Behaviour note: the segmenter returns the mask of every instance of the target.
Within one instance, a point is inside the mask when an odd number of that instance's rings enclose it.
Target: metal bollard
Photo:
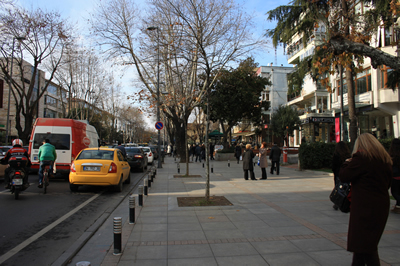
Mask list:
[[[140,185],[138,187],[138,202],[139,206],[143,206],[143,187],[144,186]]]
[[[228,160],[228,167],[230,167],[230,160]]]
[[[203,161],[202,167],[204,168],[204,163]]]
[[[154,178],[157,173],[157,169],[158,168],[154,167]]]
[[[177,165],[177,172],[180,173],[180,166],[178,162]]]
[[[148,178],[144,178],[144,195],[147,196],[148,194],[148,185],[149,181]]]
[[[213,164],[211,164],[211,173],[213,173]]]
[[[120,217],[114,217],[113,222],[114,240],[114,251],[113,255],[121,255],[122,245],[122,218]]]
[[[148,179],[147,177],[148,181],[148,188],[151,188],[152,179],[151,178],[151,174],[148,174]]]
[[[134,195],[130,195],[129,198],[129,224],[134,224],[135,222],[135,197]]]

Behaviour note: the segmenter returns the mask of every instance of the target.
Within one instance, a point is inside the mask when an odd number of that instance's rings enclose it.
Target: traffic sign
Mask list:
[[[155,127],[158,131],[159,130],[163,129],[164,126],[162,122],[161,121],[157,121],[159,122],[156,122]]]

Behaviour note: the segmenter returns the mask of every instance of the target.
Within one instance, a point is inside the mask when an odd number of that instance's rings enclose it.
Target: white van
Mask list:
[[[35,170],[39,170],[38,151],[44,139],[49,139],[51,144],[55,146],[57,155],[56,166],[57,173],[64,174],[69,174],[71,163],[82,149],[94,147],[99,147],[99,138],[96,129],[83,120],[66,119],[56,118],[37,118],[34,124],[29,145],[29,153],[32,164],[31,169]]]

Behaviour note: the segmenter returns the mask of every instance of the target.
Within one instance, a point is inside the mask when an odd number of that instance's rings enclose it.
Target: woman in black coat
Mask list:
[[[351,153],[349,148],[347,144],[345,142],[341,141],[336,144],[335,149],[333,156],[332,163],[332,170],[334,174],[334,183],[335,187],[336,185],[339,180],[339,175],[340,169],[345,160],[351,157]],[[338,206],[336,204],[332,207],[336,210],[338,210]]]
[[[251,148],[251,144],[247,144],[246,147],[245,151],[244,151],[242,156],[243,160],[244,179],[247,180],[248,180],[248,173],[250,170],[250,176],[252,180],[256,180],[255,177],[253,169],[253,159],[255,156],[252,149]]]
[[[380,265],[378,250],[378,245],[386,224],[389,212],[390,204],[390,200],[388,191],[392,176],[392,159],[385,149],[375,137],[367,132],[359,136],[355,142],[352,157],[344,162],[339,174],[340,182],[351,182],[351,204],[347,243],[347,250],[353,252],[353,261],[352,265]]]

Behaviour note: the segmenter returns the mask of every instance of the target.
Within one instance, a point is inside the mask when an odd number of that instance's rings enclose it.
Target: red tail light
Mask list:
[[[16,171],[15,174],[17,175],[21,175],[21,172]]]
[[[72,163],[70,169],[71,172],[76,172],[75,166],[74,163]]]
[[[149,154],[149,157],[153,156],[152,155],[151,151]]]
[[[117,165],[113,162],[112,162],[109,169],[108,173],[116,173],[117,171]]]

